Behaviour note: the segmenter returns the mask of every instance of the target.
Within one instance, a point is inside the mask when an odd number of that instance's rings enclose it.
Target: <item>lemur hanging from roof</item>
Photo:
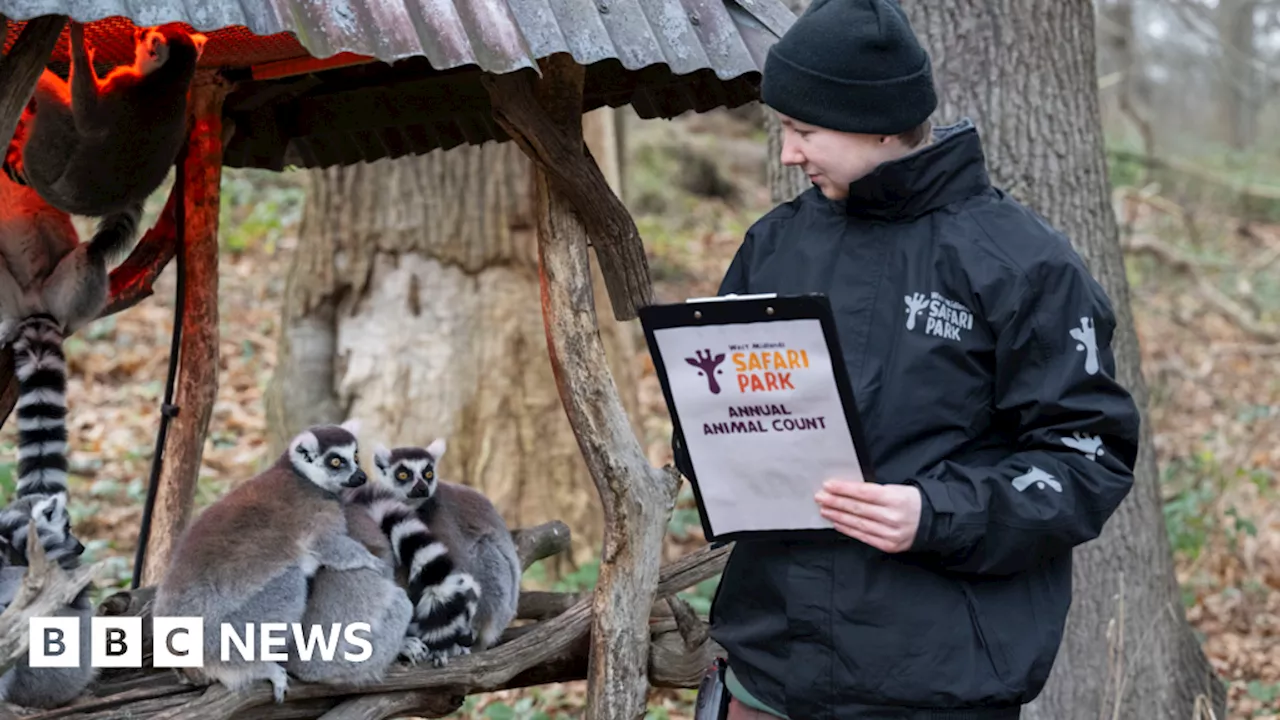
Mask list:
[[[187,99],[197,63],[206,41],[205,35],[188,33],[176,24],[135,30],[135,63],[118,67],[99,80],[79,22],[70,23],[70,72],[68,82],[46,69],[41,76],[5,157],[5,171],[11,180],[32,187],[51,206],[68,213],[112,220],[120,212],[132,216],[135,225],[144,201],[162,184],[186,137]]]

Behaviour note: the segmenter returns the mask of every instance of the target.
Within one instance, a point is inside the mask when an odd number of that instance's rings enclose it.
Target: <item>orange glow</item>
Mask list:
[[[199,65],[203,67],[219,67],[242,68],[293,60],[311,60],[310,56],[292,34],[287,32],[264,36],[256,35],[244,26],[230,26],[216,30],[202,31],[208,38]],[[86,24],[86,40],[95,53],[95,64],[108,67],[132,63],[134,56],[133,32],[136,27],[128,18],[113,16]],[[65,28],[50,58],[50,65],[66,67],[69,55],[69,29]],[[11,47],[25,22],[7,21],[9,30],[5,42],[5,52]],[[349,53],[323,61],[353,64]],[[196,30],[190,26],[183,24],[190,33]]]

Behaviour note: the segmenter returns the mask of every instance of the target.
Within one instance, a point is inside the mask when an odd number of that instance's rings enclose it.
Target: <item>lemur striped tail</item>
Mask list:
[[[459,647],[468,648],[474,641],[473,620],[478,607],[480,587],[469,574],[459,571],[445,544],[436,538],[411,507],[385,489],[368,483],[352,492],[351,501],[362,505],[379,526],[390,542],[397,566],[404,571],[407,595],[414,608],[409,634],[421,639],[432,658],[444,656]]]
[[[89,242],[89,252],[91,256],[103,259],[107,264],[111,264],[131,248],[137,233],[143,211],[142,203],[133,203],[119,211],[104,217],[99,221],[95,234]]]
[[[14,346],[14,361],[19,390],[16,408],[18,427],[18,446],[17,497],[66,493],[67,489],[66,363],[62,348],[63,338],[59,325],[51,316],[42,314],[27,318],[20,323]]]

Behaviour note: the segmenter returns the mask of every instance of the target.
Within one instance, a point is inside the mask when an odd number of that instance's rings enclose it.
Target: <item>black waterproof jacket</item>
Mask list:
[[[916,543],[907,553],[888,554],[834,532],[831,542],[756,540],[736,542],[712,604],[712,636],[726,649],[735,675],[756,698],[796,720],[836,718],[1005,718],[1041,692],[1058,650],[1072,594],[1072,548],[1094,538],[1130,489],[1139,440],[1139,413],[1130,395],[1116,380],[1111,343],[1116,320],[1109,300],[1064,236],[990,183],[977,130],[968,121],[940,130],[937,142],[854,183],[847,203],[829,201],[814,188],[774,209],[750,228],[723,281],[720,293],[826,293],[833,305],[846,365],[879,482],[915,484],[922,492],[923,508]],[[676,442],[676,466],[688,470],[688,457]]]

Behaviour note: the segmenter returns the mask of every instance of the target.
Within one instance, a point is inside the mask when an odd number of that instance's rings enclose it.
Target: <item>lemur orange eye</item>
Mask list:
[[[424,478],[428,479],[432,478],[434,474],[432,470],[426,470],[424,473]]]
[[[396,476],[398,480],[403,481],[408,480],[409,476],[408,472],[403,469],[397,472]]]
[[[336,456],[330,460],[331,467],[336,468],[340,467],[342,464],[342,459]]]

